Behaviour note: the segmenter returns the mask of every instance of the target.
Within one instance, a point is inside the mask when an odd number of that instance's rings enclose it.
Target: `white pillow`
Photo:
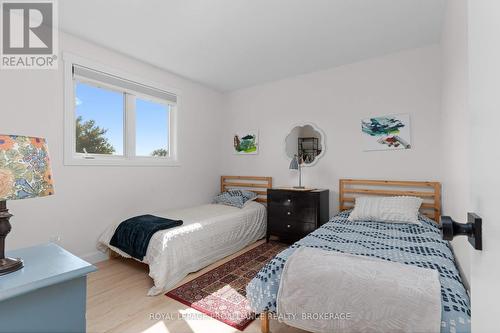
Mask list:
[[[371,221],[397,223],[409,223],[420,224],[418,219],[419,209],[423,201],[421,198],[406,196],[398,196],[396,197],[358,197],[355,201],[355,206],[348,219],[350,221]]]

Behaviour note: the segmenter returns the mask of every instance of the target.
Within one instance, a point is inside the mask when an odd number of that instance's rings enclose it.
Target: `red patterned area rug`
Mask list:
[[[275,242],[269,242],[258,246],[198,277],[177,288],[170,291],[166,295],[211,317],[227,324],[239,330],[243,330],[255,319],[255,315],[249,308],[246,296],[246,286],[259,270],[277,254],[286,248],[287,245]]]

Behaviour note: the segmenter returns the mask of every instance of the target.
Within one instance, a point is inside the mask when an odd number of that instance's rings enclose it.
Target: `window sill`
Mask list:
[[[129,166],[152,167],[177,167],[181,166],[180,161],[172,159],[156,158],[147,158],[149,157],[141,158],[140,157],[134,158],[119,157],[99,158],[94,158],[88,159],[80,157],[73,157],[69,158],[65,158],[64,165],[67,166]]]

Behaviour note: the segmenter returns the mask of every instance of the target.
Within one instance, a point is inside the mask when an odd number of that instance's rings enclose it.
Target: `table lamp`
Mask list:
[[[301,163],[303,162],[301,157],[297,155],[294,155],[294,156],[290,163],[289,169],[294,170],[298,170],[299,174],[299,182],[298,186],[297,186],[292,187],[298,189],[302,189],[306,188],[301,184]]]
[[[33,137],[0,134],[0,275],[11,273],[23,267],[23,261],[18,258],[5,258],[5,239],[11,228],[9,220],[12,216],[9,212],[6,205],[6,200],[16,200],[47,196],[54,194],[53,184],[49,156],[45,139],[41,138]]]

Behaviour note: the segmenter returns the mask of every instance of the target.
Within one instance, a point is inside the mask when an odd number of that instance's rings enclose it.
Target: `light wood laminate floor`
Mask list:
[[[239,332],[238,330],[205,315],[162,294],[154,297],[146,296],[147,292],[152,285],[152,281],[148,274],[147,266],[130,259],[117,258],[104,261],[96,264],[99,270],[89,275],[87,295],[87,331],[91,333],[97,332],[130,333],[226,333]],[[204,273],[263,242],[259,241],[236,253],[213,264],[198,272],[191,274],[178,284],[180,285]],[[288,327],[272,319],[271,324],[272,333],[292,333],[305,332]],[[244,333],[260,333],[260,322],[258,318],[245,329]]]

